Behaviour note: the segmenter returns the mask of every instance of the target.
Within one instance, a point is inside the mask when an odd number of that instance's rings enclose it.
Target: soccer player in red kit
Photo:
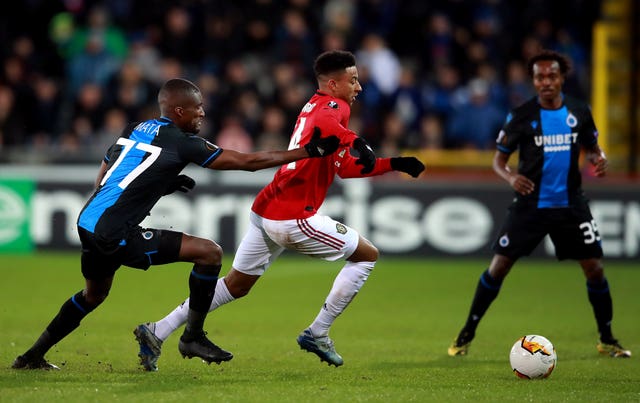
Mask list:
[[[378,249],[353,229],[318,212],[336,175],[342,178],[354,178],[380,175],[394,170],[407,173],[413,177],[418,177],[425,167],[417,158],[411,157],[377,158],[365,140],[349,129],[350,107],[361,90],[354,55],[345,51],[330,51],[322,54],[316,59],[314,67],[319,89],[300,111],[288,149],[295,148],[321,133],[336,135],[340,140],[340,147],[331,157],[301,160],[284,165],[278,170],[273,179],[257,196],[252,206],[249,229],[240,244],[230,271],[218,281],[210,311],[246,295],[264,272],[286,248],[306,255],[330,261],[345,259],[346,263],[337,276],[320,312],[308,328],[302,331],[297,339],[300,348],[315,354],[330,365],[340,366],[344,363],[328,335],[330,327],[355,296],[368,278],[378,258]],[[162,342],[177,328],[185,322],[187,304],[183,303],[163,319],[157,322],[139,325],[134,332],[139,343],[141,364],[148,370],[156,370]],[[358,158],[350,154],[351,147],[358,152]]]

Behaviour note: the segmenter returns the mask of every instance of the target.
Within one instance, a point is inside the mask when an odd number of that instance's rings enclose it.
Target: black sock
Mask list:
[[[208,312],[214,295],[219,273],[221,269],[221,265],[201,265],[195,264],[189,278],[190,298],[188,316],[184,334],[186,336],[202,334],[204,321]]]
[[[33,357],[43,357],[50,348],[65,337],[79,326],[81,320],[94,309],[89,307],[85,300],[81,290],[64,303],[56,316],[50,323],[32,347],[24,354]]]
[[[609,343],[610,342],[615,342],[611,329],[611,323],[613,315],[612,301],[607,280],[604,277],[601,283],[593,283],[587,282],[588,297],[593,309],[599,332],[601,341]]]
[[[457,344],[460,345],[468,343],[474,338],[476,329],[481,319],[493,301],[498,295],[502,282],[494,279],[489,273],[488,269],[482,273],[479,279],[475,294],[473,299],[467,321],[457,338]]]

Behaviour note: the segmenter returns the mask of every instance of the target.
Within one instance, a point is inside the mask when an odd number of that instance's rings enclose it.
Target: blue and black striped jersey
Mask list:
[[[582,196],[579,156],[582,147],[592,148],[597,142],[598,133],[589,106],[585,103],[573,98],[565,96],[561,108],[554,110],[542,109],[536,97],[511,111],[497,139],[497,147],[499,151],[509,154],[519,150],[518,173],[524,175],[535,183],[535,192],[526,196],[516,194],[521,201],[535,204],[539,208],[570,207],[576,197]]]
[[[159,118],[129,125],[107,152],[105,159],[107,170],[101,182],[80,213],[77,224],[82,228],[94,234],[100,239],[109,242],[117,242],[125,238],[129,230],[138,226],[165,192],[169,183],[181,172],[188,163],[194,163],[206,167],[221,154],[222,149],[200,137],[183,131],[166,118]]]

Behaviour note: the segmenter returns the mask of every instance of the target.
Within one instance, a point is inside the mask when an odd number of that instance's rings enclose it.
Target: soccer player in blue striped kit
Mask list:
[[[146,270],[151,266],[181,261],[194,263],[188,279],[190,300],[186,327],[178,346],[180,353],[185,357],[198,357],[210,363],[231,360],[233,355],[217,346],[206,337],[203,325],[213,298],[222,261],[222,249],[215,242],[176,231],[146,228],[139,225],[162,196],[177,191],[187,192],[196,185],[192,178],[180,173],[189,163],[216,170],[241,170],[252,171],[282,165],[310,157],[322,157],[332,154],[338,148],[339,140],[335,135],[321,138],[319,129],[302,147],[284,151],[244,153],[220,148],[195,134],[199,132],[205,116],[201,92],[196,85],[187,80],[177,78],[167,81],[159,91],[158,100],[161,114],[159,118],[130,124],[107,152],[97,176],[96,189],[80,213],[77,226],[82,245],[81,268],[86,287],[69,298],[32,347],[16,358],[12,366],[16,369],[59,369],[44,358],[49,349],[78,327],[82,319],[100,305],[108,296],[116,272],[121,265]]]
[[[586,278],[588,298],[593,308],[600,338],[597,349],[600,353],[616,357],[630,357],[632,352],[623,348],[612,333],[611,326],[613,311],[609,286],[603,270],[601,239],[594,219],[582,190],[579,160],[581,149],[586,150],[586,159],[593,165],[596,177],[604,176],[607,168],[607,159],[597,143],[598,134],[588,104],[562,94],[562,88],[570,66],[567,58],[556,52],[545,50],[529,59],[528,68],[538,95],[512,111],[497,138],[497,149],[493,162],[493,170],[515,190],[515,198],[493,248],[495,253],[489,267],[480,277],[466,323],[447,351],[450,356],[466,355],[480,320],[498,294],[504,279],[519,258],[530,254],[548,233],[554,245],[558,260],[569,259],[578,260]],[[507,165],[510,155],[519,150],[518,172],[512,172]]]

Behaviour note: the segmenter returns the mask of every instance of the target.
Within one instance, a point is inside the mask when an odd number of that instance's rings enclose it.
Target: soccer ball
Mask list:
[[[513,370],[514,374],[520,378],[529,379],[544,378],[548,377],[556,366],[557,358],[556,352],[552,343],[545,337],[538,335],[527,335],[517,340],[511,349],[510,354],[510,363]]]

